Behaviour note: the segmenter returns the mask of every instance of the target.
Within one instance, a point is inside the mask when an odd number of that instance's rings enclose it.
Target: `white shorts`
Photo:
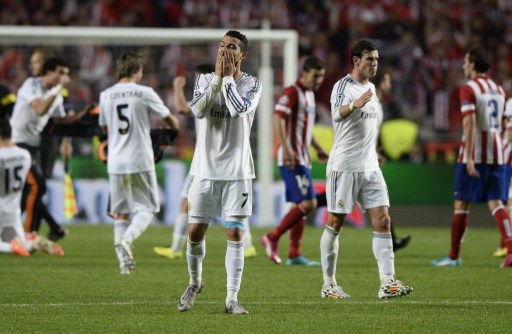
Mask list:
[[[4,242],[8,242],[17,236],[23,243],[25,240],[25,235],[22,223],[20,217],[15,221],[0,221],[0,240]]]
[[[326,186],[327,206],[329,212],[344,214],[348,214],[352,213],[357,202],[359,202],[363,210],[383,206],[389,206],[389,197],[387,187],[381,171],[377,170],[366,172],[352,172],[328,171]]]
[[[110,213],[126,214],[135,213],[140,211],[154,213],[159,212],[160,208],[156,175],[155,171],[147,171],[131,174],[109,174],[110,196]]]
[[[188,199],[188,194],[190,186],[193,176],[189,173],[188,173],[184,182],[183,185],[181,193],[181,197],[186,199],[187,197]]]
[[[198,177],[193,177],[189,190],[188,196],[189,216],[202,217],[220,217],[223,211],[225,216],[248,216],[252,214],[252,180],[222,181],[218,180],[202,179]]]

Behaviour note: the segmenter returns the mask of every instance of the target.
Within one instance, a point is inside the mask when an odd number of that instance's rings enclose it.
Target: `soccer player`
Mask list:
[[[506,96],[504,90],[485,74],[491,65],[491,61],[486,51],[481,47],[472,48],[465,56],[463,66],[464,76],[470,80],[460,89],[461,112],[463,117],[463,137],[456,168],[454,212],[451,229],[451,246],[449,255],[441,259],[433,261],[432,265],[438,267],[456,267],[461,266],[460,249],[469,221],[469,210],[471,202],[486,202],[496,222],[502,238],[507,247],[507,254],[501,266],[506,267],[512,266],[512,231],[510,217],[502,202],[506,190],[505,181],[505,170],[501,137],[505,102]]]
[[[248,41],[246,36],[237,31],[228,31],[219,44],[214,73],[201,75],[197,81],[191,106],[194,116],[199,119],[198,124],[196,146],[190,172],[193,177],[188,195],[189,201],[189,230],[187,248],[187,260],[190,279],[189,285],[179,300],[178,307],[179,311],[189,311],[192,307],[196,297],[204,288],[202,273],[202,263],[205,256],[205,235],[212,217],[220,216],[223,211],[226,218],[225,227],[227,246],[225,261],[227,276],[227,292],[225,312],[229,314],[244,314],[249,313],[239,304],[237,296],[240,288],[244,265],[243,244],[245,222],[252,211],[252,180],[255,176],[255,172],[249,138],[254,115],[261,95],[261,85],[258,79],[241,71],[241,65],[247,56]]]
[[[371,80],[375,86],[376,94],[378,102],[377,104],[378,120],[378,129],[382,125],[384,117],[384,113],[381,101],[384,95],[390,93],[392,86],[391,76],[389,72],[383,71],[379,71]],[[404,238],[397,238],[394,229],[393,224],[391,224],[391,231],[393,247],[393,251],[396,251],[402,248],[407,246],[411,239],[411,236],[409,235]],[[385,158],[381,158],[379,154],[379,161],[382,166],[385,162]],[[378,142],[378,134],[377,136],[377,144]]]
[[[120,273],[124,275],[129,275],[136,269],[132,251],[132,244],[144,231],[160,208],[152,146],[150,135],[150,114],[154,114],[162,118],[171,129],[179,129],[179,121],[170,111],[152,88],[138,84],[143,77],[143,58],[139,54],[128,52],[121,55],[116,62],[116,72],[119,82],[100,93],[99,104],[100,111],[99,123],[104,133],[108,135],[108,144],[107,171],[109,175],[110,195],[110,213],[114,220],[114,245],[116,254],[119,261]]]
[[[62,248],[58,245],[45,238],[32,234],[26,239],[21,219],[21,204],[22,190],[31,166],[31,158],[30,154],[27,150],[17,146],[11,139],[12,130],[7,120],[0,119],[0,179],[2,183],[0,187],[0,253],[11,253],[23,256],[29,256],[31,250],[40,250],[46,253],[58,256],[64,255]]]
[[[511,181],[512,177],[512,98],[508,98],[505,105],[505,123],[504,121],[505,129],[502,138],[503,138],[504,154],[505,176],[505,191],[503,195],[502,200],[510,216],[512,213],[512,185]],[[506,238],[500,237],[500,244],[497,250],[492,255],[496,257],[505,257],[508,251]]]
[[[328,156],[313,136],[313,129],[315,120],[316,108],[314,92],[319,88],[325,75],[325,65],[318,57],[310,56],[304,62],[301,76],[294,85],[284,88],[276,105],[273,118],[273,127],[279,142],[279,146],[277,158],[281,175],[285,183],[286,193],[286,200],[295,204],[283,218],[278,226],[269,233],[261,237],[260,241],[264,248],[269,259],[276,264],[281,264],[281,260],[278,254],[278,242],[280,238],[286,231],[290,230],[290,244],[287,265],[296,265],[319,266],[319,262],[312,261],[302,255],[300,248],[305,224],[305,216],[316,209],[317,203],[311,175],[310,145],[314,147],[320,162],[327,162]]]
[[[188,216],[188,192],[191,183],[192,177],[189,172],[185,180],[182,188],[180,210],[177,216],[174,224],[172,244],[170,247],[154,247],[154,252],[161,256],[172,259],[183,258],[182,250],[185,244],[187,238]],[[177,76],[173,81],[174,102],[179,113],[187,115],[192,115],[192,110],[186,98],[184,90],[186,83],[186,76]],[[249,258],[257,255],[256,250],[252,243],[249,224],[247,224],[244,235],[244,257]],[[195,74],[195,80],[199,75],[215,72],[215,66],[208,64],[201,64],[196,67]]]
[[[320,240],[321,260],[324,282],[321,292],[322,298],[351,298],[337,283],[335,278],[339,245],[339,237],[346,214],[351,213],[358,201],[363,209],[368,213],[373,230],[373,252],[377,262],[380,279],[379,298],[390,298],[409,294],[414,290],[395,279],[394,258],[390,228],[391,220],[388,213],[389,199],[386,184],[380,169],[376,149],[376,137],[378,133],[378,102],[375,91],[375,86],[368,80],[376,75],[379,57],[378,49],[370,40],[359,40],[351,50],[352,72],[334,84],[331,96],[331,110],[335,136],[327,167],[327,182],[328,222]]]
[[[50,227],[49,238],[51,237],[55,240],[65,235],[65,231],[54,219],[42,201],[42,197],[46,191],[46,185],[41,166],[41,133],[51,116],[57,125],[75,122],[83,116],[84,111],[71,116],[65,114],[61,92],[62,88],[69,82],[69,65],[60,58],[53,57],[45,61],[41,76],[27,78],[17,93],[16,101],[10,123],[12,127],[12,139],[17,145],[26,149],[30,152],[32,159],[32,165],[24,187],[22,199],[22,209],[26,211],[25,226],[25,232],[38,232],[42,217],[46,220]],[[62,153],[70,154],[69,150]],[[63,156],[64,160],[70,156]]]

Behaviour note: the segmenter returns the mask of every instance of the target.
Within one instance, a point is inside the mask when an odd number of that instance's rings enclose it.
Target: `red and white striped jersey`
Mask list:
[[[295,164],[302,165],[311,168],[310,147],[313,134],[313,130],[315,119],[316,108],[314,92],[306,89],[298,79],[295,84],[287,87],[285,87],[273,111],[286,119],[286,139],[289,146],[296,154]],[[277,153],[278,165],[283,166],[283,156],[282,147],[280,146]]]
[[[510,165],[512,165],[512,144],[511,139],[508,134],[508,129],[512,128],[512,97],[507,99],[505,106],[505,118],[507,122],[506,124],[506,128],[504,131],[503,136],[504,158],[504,163]]]
[[[501,125],[504,114],[504,109],[506,96],[504,90],[486,75],[475,77],[463,86],[460,91],[460,96],[461,110],[463,117],[476,113],[476,136],[474,148],[472,153],[475,164],[494,164],[501,165],[504,163],[503,150],[501,139],[502,126]],[[463,137],[458,159],[458,163],[466,163],[466,155],[465,138]]]

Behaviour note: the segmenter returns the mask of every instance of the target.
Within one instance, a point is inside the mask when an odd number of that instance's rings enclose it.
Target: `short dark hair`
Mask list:
[[[229,30],[225,35],[226,36],[234,37],[240,41],[239,45],[242,52],[247,52],[249,43],[247,37],[243,34],[238,31],[233,30]]]
[[[125,78],[129,78],[143,68],[143,60],[142,56],[138,53],[132,52],[125,52],[117,59],[116,64],[116,73],[118,79]]]
[[[353,61],[352,59],[354,56],[360,58],[362,58],[365,51],[367,52],[371,52],[377,50],[377,49],[376,45],[372,42],[368,40],[362,40],[358,41],[354,46],[351,51],[351,60],[353,65]]]
[[[322,60],[315,56],[310,56],[305,59],[305,60],[302,68],[304,72],[308,72],[312,69],[321,70],[325,68],[325,64]]]
[[[42,75],[45,75],[47,72],[56,70],[58,66],[65,67],[69,68],[69,64],[67,62],[60,58],[56,57],[52,57],[44,61],[44,63],[42,69]]]
[[[488,54],[483,47],[477,46],[469,51],[468,53],[469,57],[469,62],[474,64],[475,71],[479,73],[485,73],[489,68],[491,63],[490,58]]]
[[[196,66],[195,71],[200,74],[204,74],[211,73],[215,71],[215,66],[211,64],[201,64]]]
[[[6,140],[11,138],[12,131],[8,120],[4,119],[0,119],[0,138]]]

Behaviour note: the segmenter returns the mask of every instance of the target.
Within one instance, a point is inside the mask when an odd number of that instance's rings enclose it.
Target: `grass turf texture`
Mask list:
[[[430,263],[448,252],[449,228],[398,228],[400,235],[413,234],[410,246],[395,253],[397,277],[415,288],[410,296],[387,301],[377,299],[379,282],[376,263],[371,249],[371,229],[346,228],[343,232],[338,263],[338,282],[353,298],[348,300],[330,300],[320,298],[322,275],[320,267],[297,267],[277,266],[267,259],[258,241],[259,236],[268,230],[253,229],[253,239],[258,251],[258,257],[246,260],[239,301],[251,313],[246,316],[232,316],[223,314],[226,282],[224,262],[225,240],[223,229],[212,225],[207,236],[207,255],[205,259],[203,275],[206,285],[190,312],[180,313],[177,309],[177,301],[188,284],[186,259],[170,260],[153,254],[152,246],[169,244],[173,232],[169,227],[151,226],[135,244],[134,254],[137,264],[136,274],[129,276],[120,275],[112,244],[113,233],[111,226],[69,226],[71,233],[61,242],[67,254],[60,258],[37,253],[27,259],[0,253],[0,320],[3,333],[100,333],[211,333],[245,332],[250,333],[324,333],[328,332],[431,333],[469,332],[474,333],[508,333],[510,325],[508,311],[512,305],[512,270],[498,268],[502,260],[491,257],[500,236],[495,228],[469,229],[462,252],[463,266],[459,268],[433,268]],[[319,261],[319,240],[323,229],[307,227],[303,244],[303,254]],[[280,255],[286,260],[288,236],[283,236],[280,245]]]

